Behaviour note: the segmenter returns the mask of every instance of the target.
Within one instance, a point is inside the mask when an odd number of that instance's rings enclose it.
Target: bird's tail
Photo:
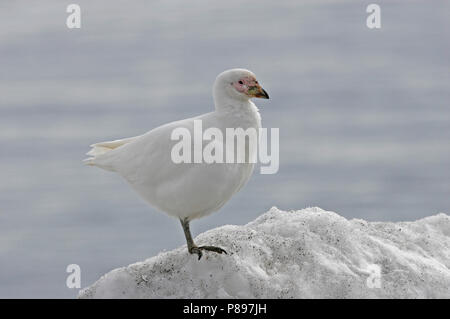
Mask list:
[[[87,165],[95,166],[96,164],[95,160],[101,155],[107,153],[107,152],[112,150],[113,148],[104,147],[97,144],[93,144],[89,146],[93,147],[91,149],[86,155],[91,156],[88,158],[83,160],[83,162]]]
[[[127,138],[118,140],[103,142],[98,143],[90,145],[92,150],[85,154],[91,157],[83,160],[83,162],[87,165],[93,166],[97,166],[108,169],[107,167],[104,167],[99,159],[112,150],[113,150],[136,139],[138,137]]]

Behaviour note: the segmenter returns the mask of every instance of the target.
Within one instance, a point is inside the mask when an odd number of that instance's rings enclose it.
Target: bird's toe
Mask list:
[[[203,254],[201,250],[201,247],[192,247],[188,250],[190,254],[197,254],[198,256],[198,260],[200,260]]]
[[[223,249],[219,247],[211,246],[202,246],[198,248],[205,250],[210,251],[212,251],[220,254],[224,253],[227,254],[227,252]]]

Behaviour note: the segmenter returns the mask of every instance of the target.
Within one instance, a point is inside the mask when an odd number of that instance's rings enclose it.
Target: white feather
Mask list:
[[[207,215],[219,209],[247,182],[255,165],[251,163],[233,164],[208,164],[204,163],[196,164],[175,164],[171,158],[171,149],[178,141],[171,141],[172,131],[176,128],[183,127],[189,130],[193,136],[194,120],[198,119],[202,120],[203,130],[212,127],[220,128],[225,135],[225,128],[241,128],[246,129],[250,127],[257,129],[262,126],[257,107],[248,99],[243,99],[228,92],[229,81],[244,74],[252,74],[248,71],[239,69],[232,72],[220,74],[216,81],[214,87],[215,111],[197,117],[169,123],[154,129],[140,136],[108,142],[93,144],[92,150],[87,154],[93,156],[85,161],[87,165],[94,165],[117,173],[126,179],[133,189],[143,197],[149,204],[174,217],[194,219]]]

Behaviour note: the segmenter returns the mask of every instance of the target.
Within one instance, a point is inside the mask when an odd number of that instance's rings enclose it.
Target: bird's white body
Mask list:
[[[117,173],[122,176],[143,199],[153,206],[173,217],[190,220],[202,217],[218,210],[238,191],[246,184],[253,171],[254,163],[174,163],[171,157],[172,148],[179,141],[171,140],[171,134],[175,128],[187,128],[194,137],[194,120],[202,120],[203,131],[211,127],[220,129],[225,137],[225,128],[254,128],[257,132],[261,126],[261,120],[257,107],[248,99],[226,93],[228,87],[221,88],[227,84],[227,79],[220,81],[220,75],[216,81],[214,89],[215,111],[196,117],[173,122],[158,127],[140,136],[109,142],[99,143],[92,145],[93,149],[87,154],[93,156],[86,160],[87,164],[97,166]]]

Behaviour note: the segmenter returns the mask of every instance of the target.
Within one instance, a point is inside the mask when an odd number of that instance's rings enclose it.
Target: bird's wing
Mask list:
[[[172,122],[158,127],[142,135],[113,141],[102,142],[91,145],[92,149],[86,154],[92,157],[84,160],[86,164],[117,172],[127,178],[129,178],[140,172],[141,167],[151,168],[157,171],[159,170],[158,163],[163,163],[170,160],[170,154],[171,134],[174,128],[181,127],[185,127],[192,130],[193,118]],[[152,161],[153,165],[149,166],[144,164]]]

